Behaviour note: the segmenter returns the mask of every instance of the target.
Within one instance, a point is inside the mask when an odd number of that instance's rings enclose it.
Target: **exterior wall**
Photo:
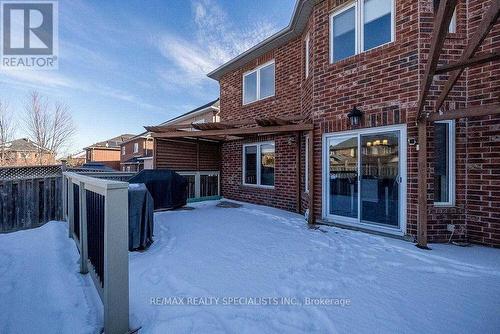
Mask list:
[[[282,135],[278,136],[269,136],[250,139],[250,138],[243,141],[235,141],[225,142],[222,147],[222,153],[221,192],[222,196],[232,199],[266,205],[271,205],[283,209],[291,211],[295,211],[297,198],[296,165],[296,155],[297,139],[295,135]],[[274,189],[264,188],[256,186],[243,185],[243,177],[242,156],[243,144],[261,142],[264,141],[275,141],[276,164],[275,169],[275,184]]]
[[[148,157],[153,155],[153,139],[151,138],[147,139],[147,138],[140,137],[133,140],[131,140],[121,145],[120,156],[120,160],[121,170],[126,170],[128,166],[131,171],[135,172],[143,169],[144,163],[140,162],[135,164],[126,164],[127,161],[133,158],[140,157]],[[134,153],[134,146],[136,142],[138,145],[138,151]],[[123,155],[122,150],[125,146],[125,155]]]
[[[191,125],[191,123],[201,122],[202,123],[206,123],[217,122],[219,121],[218,117],[218,113],[212,110],[203,113],[186,119],[181,121],[176,122],[173,124],[187,125]]]
[[[316,219],[322,219],[322,134],[351,130],[347,114],[355,105],[365,113],[361,128],[376,127],[395,124],[406,124],[408,139],[417,139],[416,114],[420,82],[423,77],[429,50],[434,15],[432,0],[415,1],[409,0],[396,0],[395,41],[332,64],[329,58],[329,14],[346,1],[325,0],[315,6],[303,35],[234,71],[226,74],[220,79],[221,97],[221,119],[236,120],[261,117],[303,114],[311,116],[315,127],[311,143],[314,148],[314,215]],[[440,242],[447,241],[450,235],[446,228],[448,223],[463,226],[464,234],[456,233],[455,237],[500,247],[500,216],[495,209],[500,204],[499,171],[500,119],[489,116],[472,120],[457,120],[456,125],[456,206],[447,208],[438,208],[433,206],[433,124],[428,125],[429,158],[428,235],[430,241]],[[296,209],[296,167],[295,150],[287,146],[289,136],[276,136],[276,189],[264,189],[242,186],[242,144],[253,140],[225,142],[222,147],[222,196],[292,210]],[[470,105],[500,102],[500,70],[497,62],[466,70],[447,98],[444,109],[453,109]],[[447,62],[458,60],[489,2],[473,0],[468,2],[460,1],[457,10],[457,33],[448,34],[441,60]],[[276,93],[273,97],[244,106],[242,102],[242,78],[244,73],[272,59],[276,60]],[[417,226],[417,193],[418,175],[416,146],[407,145],[407,234],[415,237]],[[305,193],[305,140],[302,140],[300,163],[301,175],[300,184],[302,211],[308,207],[308,197]],[[425,111],[432,112],[435,101],[448,75],[435,76]],[[498,24],[479,52],[498,50],[500,30]],[[304,70],[304,40],[307,33],[310,37],[310,75],[306,80]]]
[[[119,148],[115,149],[93,148],[87,148],[87,156],[88,162],[97,162],[102,163],[107,166],[116,170],[120,170],[120,157],[121,153]]]
[[[26,152],[14,151],[4,151],[4,157],[0,162],[0,166],[8,166],[12,167],[19,166],[26,166],[49,165],[53,165],[56,163],[55,154],[42,153],[41,160],[39,157],[39,153],[35,151]]]
[[[220,171],[220,145],[214,142],[174,139],[176,140],[155,139],[155,146],[154,165],[156,169],[170,169],[174,171]]]

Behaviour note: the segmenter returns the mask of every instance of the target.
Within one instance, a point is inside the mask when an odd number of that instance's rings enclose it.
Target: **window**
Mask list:
[[[434,130],[434,154],[435,158],[434,183],[434,193],[435,205],[440,206],[453,206],[455,198],[455,179],[455,126],[453,121],[441,121],[435,123]]]
[[[457,12],[456,7],[452,17],[449,27],[448,32],[451,33],[456,33],[457,23]]]
[[[122,155],[125,155],[126,153],[126,147],[124,146],[122,146]]]
[[[265,64],[250,72],[244,74],[243,79],[243,104],[247,104],[270,97],[275,95],[275,64],[273,60],[272,62]]]
[[[273,187],[275,181],[274,177],[275,167],[275,146],[274,142],[264,142],[264,143],[244,145],[243,148],[243,165],[244,169],[243,174],[243,184],[248,185],[253,185],[267,187]]]
[[[330,41],[331,47],[330,52],[331,64],[354,55],[377,47],[390,42],[394,40],[394,0],[358,0],[350,5],[332,14],[330,20]]]
[[[138,143],[134,143],[134,151],[132,152],[137,153],[138,153],[139,148],[139,144]]]
[[[305,39],[305,76],[307,79],[309,75],[309,71],[310,53],[310,36],[308,33]]]

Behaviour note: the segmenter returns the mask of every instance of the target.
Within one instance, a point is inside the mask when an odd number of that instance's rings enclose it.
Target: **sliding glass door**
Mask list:
[[[406,197],[405,188],[403,180],[406,168],[406,147],[401,144],[406,142],[406,135],[405,128],[401,126],[367,129],[345,133],[327,135],[325,139],[326,148],[325,183],[326,217],[337,222],[384,229],[393,229],[402,230],[405,212]]]

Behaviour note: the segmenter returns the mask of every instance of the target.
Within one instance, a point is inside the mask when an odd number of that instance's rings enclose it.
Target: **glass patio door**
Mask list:
[[[360,181],[361,220],[364,222],[395,227],[399,226],[400,171],[399,160],[399,131],[391,131],[373,134],[361,135],[360,146],[361,146]]]
[[[401,143],[405,142],[406,132],[401,129],[385,128],[381,129],[364,129],[346,134],[327,136],[326,141],[326,202],[326,214],[335,221],[349,224],[369,226],[380,228],[401,229],[402,225],[404,202],[405,194],[404,194],[402,173],[405,169],[403,162],[405,154]]]

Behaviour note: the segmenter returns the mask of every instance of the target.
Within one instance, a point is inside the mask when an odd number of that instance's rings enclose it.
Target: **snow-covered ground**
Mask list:
[[[476,246],[465,248],[447,245],[432,245],[433,251],[423,251],[408,242],[324,226],[317,230],[308,229],[302,216],[279,210],[245,203],[241,208],[218,208],[215,202],[192,204],[195,209],[156,214],[155,242],[147,252],[130,254],[130,305],[132,327],[142,326],[141,333],[420,333],[500,333],[500,250]],[[79,276],[76,250],[67,237],[67,230],[62,223],[50,223],[39,229],[0,236],[0,333],[32,333],[43,327],[45,333],[95,333],[102,322],[101,309],[94,305],[99,302],[89,279]],[[331,303],[337,305],[306,305],[307,298]],[[213,305],[171,305],[177,303],[198,304],[205,302]],[[280,305],[241,305],[266,302]]]

